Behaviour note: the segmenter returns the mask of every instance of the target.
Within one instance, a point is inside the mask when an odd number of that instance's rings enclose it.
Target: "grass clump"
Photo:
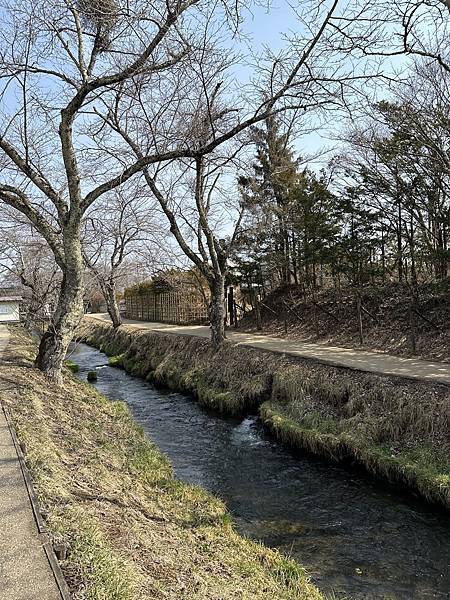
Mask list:
[[[65,360],[64,363],[65,365],[71,372],[75,374],[79,372],[79,365],[76,363],[70,360]]]
[[[108,361],[109,365],[113,367],[120,367],[122,366],[122,362],[123,354],[121,354],[117,355],[109,356]]]
[[[300,565],[276,552],[243,538],[236,533],[223,503],[202,489],[175,480],[169,462],[146,437],[133,420],[125,404],[108,400],[87,384],[66,376],[59,387],[34,368],[22,350],[31,346],[31,340],[22,332],[16,329],[0,365],[0,378],[14,379],[16,387],[8,386],[3,397],[10,406],[19,438],[27,444],[27,463],[54,542],[67,544],[68,555],[61,565],[75,600],[126,600],[163,599],[176,600],[237,599],[322,600],[322,595],[309,581]]]
[[[87,381],[91,383],[93,383],[97,382],[98,378],[98,375],[96,371],[89,371],[87,374]]]

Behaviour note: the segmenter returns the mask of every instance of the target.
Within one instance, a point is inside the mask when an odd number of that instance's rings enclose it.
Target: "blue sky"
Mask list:
[[[266,7],[259,6],[251,8],[251,14],[247,12],[243,26],[243,33],[250,39],[242,45],[249,44],[256,52],[268,47],[275,53],[283,49],[286,43],[282,35],[299,31],[300,24],[288,2],[281,0],[275,0],[271,3],[269,11]],[[335,144],[329,137],[330,132],[322,129],[298,137],[293,144],[297,153],[301,155],[315,155],[321,151],[326,151],[320,160],[314,161],[316,166],[320,168],[331,158],[332,150]],[[248,78],[250,72],[240,66],[238,77]]]

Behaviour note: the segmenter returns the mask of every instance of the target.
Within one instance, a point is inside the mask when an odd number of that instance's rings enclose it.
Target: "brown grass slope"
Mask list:
[[[315,296],[305,296],[300,286],[291,285],[277,289],[267,297],[261,307],[262,325],[265,333],[302,341],[326,342],[347,347],[360,347],[355,291],[344,287],[339,293],[332,290],[319,291]],[[410,317],[409,313],[410,291],[406,285],[391,284],[382,286],[364,286],[362,290],[362,304],[371,314],[363,313],[363,347],[404,356],[412,356]],[[438,284],[424,284],[418,287],[418,311],[433,323],[436,327],[413,313],[417,342],[417,356],[450,362],[450,279]],[[241,328],[252,331],[256,328],[255,316],[250,312],[241,323]],[[288,333],[284,332],[286,315]],[[290,310],[285,309],[286,304]]]
[[[450,440],[449,435],[450,391],[448,387],[347,370],[226,343],[219,352],[214,352],[208,340],[193,337],[154,333],[125,326],[115,331],[108,324],[86,317],[79,330],[80,337],[112,356],[111,362],[153,382],[193,394],[202,404],[219,411],[235,413],[259,409],[264,422],[282,441],[334,460],[351,460],[363,466],[372,474],[409,487],[427,499],[445,506],[450,507]]]
[[[3,401],[10,407],[20,440],[26,444],[26,458],[46,521],[55,541],[68,545],[68,555],[61,565],[75,599],[104,600],[142,600],[146,599],[199,600],[251,599],[319,600],[323,597],[308,580],[301,566],[276,552],[244,539],[237,534],[222,502],[201,489],[174,480],[169,462],[135,424],[125,404],[108,400],[88,385],[80,382],[67,370],[62,386],[57,386],[31,366],[35,349],[28,336],[20,328],[15,328],[8,348],[0,363],[0,385]]]

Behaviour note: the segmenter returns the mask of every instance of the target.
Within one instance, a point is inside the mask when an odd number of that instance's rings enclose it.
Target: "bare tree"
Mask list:
[[[228,259],[233,248],[245,208],[236,189],[234,198],[229,196],[230,184],[221,187],[221,176],[226,179],[225,165],[215,163],[211,164],[203,157],[198,157],[194,164],[181,162],[177,165],[171,164],[171,177],[164,177],[165,173],[151,175],[147,170],[144,174],[145,181],[153,194],[160,204],[170,224],[170,229],[180,248],[205,278],[209,286],[211,297],[210,312],[212,345],[219,347],[225,338],[225,281],[229,271]],[[226,235],[224,231],[224,223],[229,224]],[[180,193],[184,187],[185,192],[181,198]],[[234,216],[234,224],[230,223]],[[228,206],[225,212],[223,206]]]
[[[142,197],[138,189],[128,187],[124,189],[116,190],[111,197],[107,195],[88,212],[84,225],[83,244],[83,255],[85,263],[97,281],[105,299],[107,309],[115,329],[122,324],[117,298],[118,287],[125,278],[131,261],[137,256],[144,246],[147,250],[147,257],[149,247],[156,251],[164,246],[166,234],[156,218],[158,212],[153,210],[146,196]]]
[[[207,2],[200,0],[130,0],[125,3],[114,0],[52,0],[27,3],[11,0],[2,7],[2,35],[0,39],[0,95],[4,104],[0,116],[0,200],[26,216],[50,247],[63,274],[61,289],[52,323],[42,339],[35,364],[47,374],[58,379],[67,347],[83,311],[83,260],[80,240],[84,215],[97,200],[143,171],[149,187],[168,162],[190,160],[197,177],[196,203],[203,192],[205,161],[239,151],[232,145],[245,146],[245,131],[270,115],[294,110],[306,112],[344,104],[348,110],[360,82],[379,75],[376,65],[362,59],[360,36],[349,33],[355,21],[367,22],[348,2],[308,0],[295,9],[299,30],[287,40],[283,51],[252,57],[254,76],[248,86],[236,81],[236,66],[244,61],[229,49],[236,40],[247,5],[240,0]],[[222,262],[222,250],[212,238],[212,227],[201,214],[203,235],[210,240],[211,260]],[[165,210],[172,232],[174,226]]]

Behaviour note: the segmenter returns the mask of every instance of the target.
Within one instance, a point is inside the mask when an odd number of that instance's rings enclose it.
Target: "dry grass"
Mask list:
[[[308,581],[302,568],[295,562],[274,551],[242,538],[235,532],[228,514],[221,501],[199,488],[176,481],[167,460],[134,423],[124,403],[109,401],[88,385],[77,381],[68,370],[62,387],[57,386],[32,367],[33,348],[28,337],[17,328],[0,367],[0,382],[3,400],[9,404],[19,436],[27,445],[27,460],[47,523],[56,541],[66,543],[70,550],[62,566],[75,599],[116,600],[168,599],[187,600],[253,599],[320,600],[321,594]]]
[[[273,369],[268,368],[268,355],[244,348],[234,351],[232,346],[227,343],[219,353],[214,352],[208,340],[199,338],[159,334],[124,326],[114,332],[108,324],[92,319],[85,319],[79,329],[79,336],[91,344],[101,349],[110,356],[110,363],[116,366],[121,366],[131,373],[145,378],[156,384],[162,385],[181,391],[194,394],[200,403],[222,412],[238,413],[257,407],[262,400],[270,397]],[[274,357],[273,367],[276,368],[278,358]]]
[[[271,401],[262,405],[260,412],[265,423],[285,442],[334,459],[353,459],[372,473],[394,482],[403,484],[415,490],[428,500],[450,507],[450,452],[449,433],[450,395],[447,387],[391,379],[368,374],[340,373],[333,369],[315,371],[302,364],[293,365],[275,374]]]
[[[214,352],[206,339],[158,334],[125,326],[114,332],[108,324],[87,318],[80,329],[80,335],[90,343],[117,357],[112,359],[130,372],[175,389],[191,393],[210,408],[230,413],[254,410],[260,405],[261,416],[278,437],[289,443],[335,460],[348,459],[356,461],[373,474],[410,487],[427,499],[450,507],[450,439],[449,434],[450,396],[449,387],[380,376],[317,364],[311,361],[292,359],[254,349],[225,344],[219,352]]]
[[[262,325],[266,334],[295,340],[327,342],[331,345],[360,348],[359,331],[354,287],[342,287],[338,293],[332,289],[319,290],[315,295],[316,305],[309,294],[305,297],[302,286],[291,285],[278,288],[265,298],[261,310]],[[362,289],[362,305],[370,312],[362,314],[364,347],[405,356],[411,356],[411,335],[409,310],[411,289],[407,284],[387,283],[383,285],[364,285]],[[450,277],[443,281],[435,283],[418,284],[418,311],[434,324],[437,328],[418,316],[416,322],[416,344],[417,356],[450,362]],[[256,329],[255,315],[251,312],[246,315],[241,326],[251,331]],[[284,321],[286,303],[292,309],[288,312],[287,335]]]

